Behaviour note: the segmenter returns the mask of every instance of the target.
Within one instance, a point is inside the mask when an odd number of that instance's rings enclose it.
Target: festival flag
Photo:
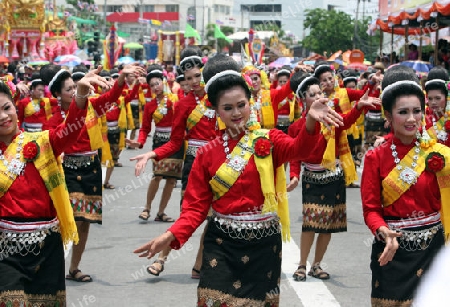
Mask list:
[[[162,24],[162,22],[158,20],[151,19],[150,24],[152,25],[161,26]]]
[[[220,21],[222,20],[216,19],[216,24],[219,25],[224,25],[224,22]]]
[[[116,62],[119,56],[120,50],[121,48],[119,47],[118,38],[115,27],[113,25],[110,29],[110,32],[106,38],[103,43],[104,48],[104,61],[103,65],[105,70],[109,70],[114,67],[114,63]]]
[[[194,15],[191,14],[187,16],[187,20],[190,21],[195,20],[195,19]]]
[[[225,39],[228,43],[231,43],[232,41],[231,39],[227,38],[223,32],[222,32],[220,28],[216,23],[214,33],[214,38],[218,39],[219,38]]]
[[[199,34],[196,29],[195,29],[190,25],[187,22],[184,35],[185,38],[194,37],[199,45],[200,43],[201,45],[201,38]]]

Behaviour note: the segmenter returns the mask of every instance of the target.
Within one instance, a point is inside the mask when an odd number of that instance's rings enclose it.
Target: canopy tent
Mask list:
[[[368,30],[369,34],[373,34],[377,30],[391,34],[391,58],[394,45],[394,34],[400,35],[404,36],[405,42],[405,56],[407,53],[407,49],[410,43],[410,36],[414,36],[419,37],[419,58],[421,58],[422,52],[423,38],[424,34],[430,33],[434,32],[436,46],[435,47],[435,58],[437,63],[437,43],[439,35],[439,29],[449,27],[450,25],[450,0],[437,0],[433,1],[421,0],[417,0],[409,6],[404,5],[396,10],[388,0],[380,0],[379,5],[380,17],[370,25]],[[380,37],[380,56],[382,53],[382,34]],[[411,41],[415,41],[414,37]]]
[[[88,19],[84,19],[74,16],[67,16],[63,13],[58,11],[57,16],[61,18],[67,17],[68,20],[71,21],[73,20],[77,22],[77,24],[82,24],[97,25],[98,23],[97,21]],[[45,11],[46,15],[52,15],[55,13],[52,11]]]

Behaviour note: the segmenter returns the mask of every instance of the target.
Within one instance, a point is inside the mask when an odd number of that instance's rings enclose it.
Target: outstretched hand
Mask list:
[[[140,254],[139,257],[146,257],[149,259],[151,258],[157,253],[169,246],[170,244],[175,238],[171,232],[167,231],[167,232],[152,240],[141,246],[135,250],[133,252],[137,254]]]
[[[130,161],[137,161],[136,165],[135,166],[135,176],[138,177],[144,171],[148,160],[156,158],[156,154],[152,151],[147,153],[146,153],[130,158]]]
[[[360,99],[357,106],[358,110],[362,110],[360,109],[364,107],[366,108],[375,109],[380,106],[381,106],[381,100],[380,98],[372,97],[368,97],[369,91],[368,89]]]
[[[324,124],[327,126],[334,126],[338,127],[344,125],[342,116],[335,111],[327,105],[329,99],[325,98],[319,98],[313,102],[308,112],[307,116],[309,116],[316,121]]]
[[[389,263],[388,262],[392,261],[399,246],[397,239],[397,238],[402,236],[402,233],[394,231],[384,226],[382,226],[378,231],[378,235],[384,240],[386,244],[382,254],[381,255],[378,260],[379,261],[381,267]]]

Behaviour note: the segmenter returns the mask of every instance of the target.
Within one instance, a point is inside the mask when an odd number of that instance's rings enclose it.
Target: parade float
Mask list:
[[[171,32],[159,30],[158,33],[158,52],[157,57],[160,63],[169,63],[179,65],[180,61],[180,54],[185,45],[195,45],[195,38],[193,37],[185,38],[184,32],[182,31]]]
[[[0,31],[1,42],[0,43],[0,54],[11,60],[17,60],[26,59],[31,61],[42,60],[47,60],[52,61],[56,56],[67,54],[71,54],[78,49],[73,33],[68,31],[65,18],[57,18],[56,9],[52,16],[45,16],[44,0],[2,0],[0,7],[3,13],[0,17],[1,26]]]

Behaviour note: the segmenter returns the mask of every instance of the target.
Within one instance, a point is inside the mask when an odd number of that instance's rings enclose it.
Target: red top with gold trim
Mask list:
[[[23,175],[17,177],[3,197],[0,198],[0,218],[9,218],[9,217],[30,219],[31,218],[51,218],[56,217],[56,212],[49,194],[42,178],[36,168],[34,163],[26,163]],[[82,118],[86,116],[86,109],[78,109],[74,102],[70,105],[68,117],[65,122],[49,131],[49,137],[55,157],[59,156],[72,142],[77,136],[79,132],[77,129],[67,129],[68,125],[77,123]],[[7,147],[5,143],[0,142],[0,150],[5,151]],[[61,133],[65,131],[68,133]]]
[[[311,155],[308,159],[299,161],[290,161],[290,180],[294,177],[299,178],[301,167],[301,162],[304,162],[314,164],[321,164],[324,152],[325,152],[327,144],[325,137],[321,134],[312,152],[316,153],[315,155]],[[336,144],[335,151],[338,156],[339,152],[339,143],[340,133],[345,133],[345,131],[354,124],[361,114],[362,110],[357,110],[356,104],[349,112],[345,114],[340,114],[343,118],[344,125],[340,127],[336,127],[336,132],[335,136]],[[303,128],[306,122],[305,112],[302,117],[298,120],[289,126],[288,133],[291,137],[296,136]]]
[[[226,157],[221,136],[199,150],[193,164],[183,202],[183,209],[179,218],[168,230],[173,233],[176,239],[171,244],[172,248],[178,249],[187,241],[195,230],[206,218],[211,205],[216,212],[226,215],[243,212],[249,212],[261,210],[264,202],[264,197],[261,189],[260,178],[253,155],[239,177],[226,194],[217,200],[213,200],[213,193],[209,182],[226,159]],[[309,134],[305,128],[301,129],[296,138],[293,139],[279,130],[273,129],[269,131],[269,136],[274,145],[272,155],[274,169],[287,161],[295,159],[307,159],[312,152],[306,144],[315,144],[319,136],[320,125],[316,123],[316,128],[314,134]],[[241,138],[228,140],[228,146],[231,152]]]
[[[99,118],[104,115],[111,106],[111,101],[116,101],[121,95],[123,86],[121,87],[119,86],[117,80],[111,89],[107,92],[97,97],[93,97],[89,98],[96,113]],[[84,120],[80,120],[72,125],[74,126],[69,126],[69,129],[66,128],[62,133],[73,130],[77,130],[81,128],[81,131],[76,142],[72,142],[69,147],[66,148],[65,153],[66,154],[84,152],[92,151],[91,150],[90,140]],[[51,129],[55,127],[64,121],[61,113],[61,109],[60,108],[56,111],[51,119],[43,126],[43,130]]]
[[[33,103],[37,103],[39,107],[39,111],[38,111],[33,114],[27,116],[25,113],[25,109],[32,100],[32,97],[27,97],[17,102],[17,110],[19,125],[21,126],[24,122],[31,123],[45,123],[47,120],[45,110],[45,101],[42,99],[34,99]],[[52,110],[57,104],[57,100],[53,98],[49,100]],[[43,99],[48,99],[47,97]]]
[[[396,165],[393,158],[391,146],[393,142],[396,146],[397,153],[400,160],[415,146],[414,142],[407,145],[403,144],[399,139],[393,137],[390,142],[386,142],[374,149],[367,152],[365,156],[365,166],[363,170],[361,184],[361,194],[363,209],[364,220],[371,231],[375,234],[379,227],[387,225],[384,219],[386,217],[401,218],[407,218],[422,217],[439,211],[441,207],[440,194],[439,186],[437,181],[436,174],[425,170],[418,178],[416,183],[411,186],[399,199],[389,206],[383,207],[381,198],[382,190],[382,182]]]
[[[152,122],[154,113],[158,107],[159,103],[155,97],[148,103],[144,107],[144,112],[142,126],[139,132],[138,142],[141,144],[140,149],[146,143],[147,137],[151,130]],[[169,98],[172,95],[164,95],[168,98],[167,100],[167,112],[158,123],[155,123],[155,127],[172,127],[173,118],[174,112],[173,113],[174,104]]]
[[[199,140],[210,141],[216,138],[216,118],[213,119],[203,116],[193,128],[186,133],[187,120],[192,111],[196,108],[197,104],[193,91],[191,91],[185,98],[177,102],[174,111],[175,111],[173,121],[170,141],[155,150],[157,156],[156,160],[164,159],[176,153],[183,145],[184,140],[194,139]],[[198,98],[202,100],[203,96]]]

